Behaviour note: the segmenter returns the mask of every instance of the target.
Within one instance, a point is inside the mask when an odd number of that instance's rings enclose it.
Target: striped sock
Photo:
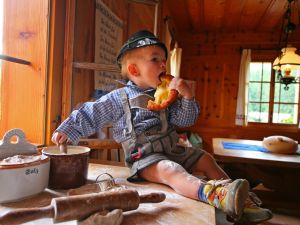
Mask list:
[[[204,195],[204,190],[205,184],[200,184],[198,191],[198,199],[203,202],[208,202],[205,193]]]

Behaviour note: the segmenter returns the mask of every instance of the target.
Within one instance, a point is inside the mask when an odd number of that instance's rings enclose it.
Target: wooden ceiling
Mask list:
[[[288,4],[288,0],[165,0],[165,4],[169,11],[171,20],[175,27],[177,32],[186,32],[196,34],[206,32],[275,32],[281,29],[283,20]],[[300,4],[300,0],[294,0],[292,3],[292,13],[291,18],[293,23],[297,24],[297,30],[299,30]]]

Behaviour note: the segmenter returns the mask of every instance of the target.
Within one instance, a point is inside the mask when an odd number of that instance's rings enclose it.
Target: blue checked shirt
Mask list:
[[[112,124],[112,133],[115,140],[120,143],[128,139],[125,135],[126,127],[126,117],[123,108],[120,89],[117,89],[100,98],[94,102],[87,102],[81,106],[78,110],[74,110],[70,115],[56,130],[66,134],[73,144],[77,144],[80,138],[90,136],[106,125]],[[168,109],[168,121],[169,127],[185,127],[192,126],[197,120],[199,113],[199,107],[196,101],[192,100],[187,100],[183,98],[178,98]],[[131,108],[133,126],[137,135],[156,125],[160,125],[160,121],[159,112],[149,110],[140,108]],[[130,81],[126,85],[125,90],[129,99],[133,98],[143,93],[153,96],[155,90],[153,89],[142,90]]]

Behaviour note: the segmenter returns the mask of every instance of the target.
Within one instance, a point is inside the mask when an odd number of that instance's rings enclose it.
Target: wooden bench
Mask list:
[[[120,144],[116,142],[112,139],[102,139],[88,138],[86,139],[80,139],[78,145],[83,146],[89,147],[91,150],[90,161],[91,163],[110,164],[114,165],[125,166],[124,159],[124,155],[123,150],[121,144]]]
[[[106,125],[108,126],[103,127],[99,132],[87,138],[82,138],[77,145],[89,147],[91,149],[90,160],[91,163],[105,164],[112,165],[125,166],[124,157],[124,153],[121,144],[117,143],[112,137],[112,126],[110,125]]]

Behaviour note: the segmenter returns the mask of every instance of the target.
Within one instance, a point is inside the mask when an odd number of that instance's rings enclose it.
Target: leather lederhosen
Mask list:
[[[124,151],[126,164],[131,169],[131,174],[128,180],[134,180],[138,179],[138,171],[143,169],[152,164],[165,159],[174,161],[182,165],[185,169],[190,170],[191,168],[203,153],[203,150],[199,149],[183,147],[178,145],[178,135],[175,129],[168,127],[167,118],[167,110],[160,110],[160,117],[161,125],[153,127],[138,135],[136,133],[133,126],[131,113],[131,109],[138,108],[142,108],[146,109],[147,101],[154,98],[149,95],[143,94],[129,100],[124,88],[121,91],[122,103],[126,118],[126,122],[127,128],[125,132],[127,140],[121,143]]]

